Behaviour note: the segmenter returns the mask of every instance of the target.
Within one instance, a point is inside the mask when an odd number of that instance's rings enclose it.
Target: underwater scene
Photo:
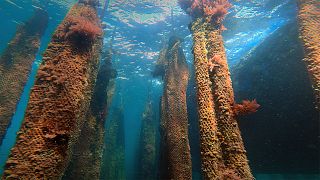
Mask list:
[[[320,180],[320,0],[0,0],[0,179],[119,180]]]

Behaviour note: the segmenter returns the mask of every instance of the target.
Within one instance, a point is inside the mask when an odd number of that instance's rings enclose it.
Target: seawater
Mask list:
[[[109,1],[109,5],[102,20],[104,26],[104,48],[113,48],[112,64],[117,73],[115,81],[116,90],[109,108],[111,112],[114,108],[122,106],[123,110],[125,134],[125,166],[127,179],[134,179],[138,173],[136,169],[137,153],[139,146],[141,119],[147,100],[154,103],[153,109],[159,120],[160,111],[159,100],[163,92],[162,80],[151,76],[155,64],[161,49],[172,34],[176,34],[183,38],[182,45],[190,70],[193,71],[192,39],[188,26],[191,20],[179,7],[175,1]],[[241,65],[251,61],[260,49],[276,39],[272,39],[280,33],[284,33],[284,28],[295,28],[297,11],[296,1],[284,0],[270,0],[252,1],[232,1],[233,5],[224,23],[227,30],[223,33],[225,46],[231,73]],[[16,0],[5,0],[0,2],[0,52],[2,52],[15,34],[17,26],[27,20],[36,8],[42,8],[49,13],[49,24],[45,33],[41,40],[41,44],[27,82],[13,118],[4,140],[0,147],[0,165],[3,167],[11,149],[15,143],[16,134],[20,127],[23,120],[31,89],[34,83],[37,70],[42,60],[42,55],[51,39],[52,34],[75,1],[70,0],[60,1],[48,0],[44,1]],[[302,163],[305,167],[298,167],[300,163],[295,163],[290,167],[292,159],[288,159],[277,156],[277,151],[288,152],[287,158],[294,157],[293,149],[286,149],[285,145],[291,141],[289,137],[278,137],[277,132],[271,133],[269,137],[264,137],[262,133],[258,135],[260,143],[255,139],[248,136],[255,136],[259,132],[252,130],[249,120],[254,121],[255,127],[264,126],[266,122],[275,123],[266,116],[259,116],[266,118],[254,119],[260,115],[253,115],[239,123],[244,136],[244,140],[248,153],[249,161],[256,179],[319,179],[319,160],[311,159]],[[189,135],[193,165],[193,179],[200,179],[201,175],[199,154],[196,128],[190,127]],[[195,85],[191,75],[188,90],[188,106],[190,126],[196,126],[196,104],[191,98],[195,98]],[[295,156],[300,156],[299,160],[309,156],[306,152],[311,152],[312,157],[316,158],[315,152],[319,152],[319,144],[301,144],[308,146],[305,151],[299,151]],[[237,78],[233,76],[236,97],[242,97],[247,88],[256,86],[248,83],[238,84]],[[280,146],[273,148],[274,152],[267,154],[260,152],[261,148],[253,147],[262,143]],[[255,66],[248,70],[265,72],[265,76],[272,76],[267,69],[273,66],[264,61],[265,66]],[[270,52],[280,57],[285,56],[291,52]],[[316,139],[314,136],[303,133],[301,141],[305,138]],[[258,96],[263,92],[253,92],[252,97]],[[106,121],[112,119],[113,113],[109,113]],[[301,125],[301,119],[297,119],[294,123]],[[307,119],[315,119],[320,116],[315,115]],[[286,125],[276,122],[285,129]],[[102,6],[98,12],[102,14]],[[265,84],[265,86],[273,86],[273,84]],[[284,101],[282,106],[288,106]],[[274,166],[273,163],[282,162]],[[281,142],[278,138],[285,139]],[[258,121],[264,121],[259,125]],[[2,167],[0,173],[4,173]],[[274,103],[279,101],[270,101]],[[312,110],[311,114],[315,114]]]

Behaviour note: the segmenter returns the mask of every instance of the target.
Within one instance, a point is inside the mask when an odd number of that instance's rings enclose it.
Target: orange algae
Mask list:
[[[257,102],[255,98],[254,100],[250,101],[251,100],[243,100],[241,104],[235,104],[233,108],[234,113],[236,116],[240,115],[244,115],[251,114],[257,112],[257,111],[260,106]]]
[[[79,34],[83,36],[85,36],[90,39],[93,39],[102,34],[102,30],[101,29],[98,25],[91,22],[90,21],[90,20],[82,16],[78,16],[74,17],[71,17],[70,20],[70,26],[68,31],[66,34],[66,38],[73,35],[74,34]]]
[[[300,38],[303,44],[304,48],[305,57],[303,59],[306,65],[312,85],[314,91],[315,99],[315,104],[317,109],[320,110],[320,2],[317,0],[299,0],[299,9],[298,18],[300,26]]]
[[[222,24],[222,22],[227,14],[228,10],[231,6],[231,4],[227,1],[229,0],[179,0],[179,3],[182,9],[183,9],[195,19],[198,18],[204,18],[208,23],[212,23],[212,25],[224,30],[225,28]]]
[[[40,45],[40,39],[47,25],[48,19],[48,15],[45,11],[41,10],[36,10],[35,13],[25,24],[18,27],[17,32],[15,36],[11,41],[6,49],[0,57],[0,145],[2,142],[2,140],[9,125],[14,113],[16,109],[16,106],[22,93],[25,84],[28,78],[28,76],[31,70],[31,67],[36,55],[36,53]]]
[[[50,43],[43,57],[43,61],[38,72],[35,83],[31,93],[23,124],[18,134],[16,145],[12,148],[10,156],[6,164],[3,179],[18,177],[24,179],[60,179],[62,176],[69,162],[72,152],[72,148],[76,141],[79,135],[79,131],[85,119],[85,116],[88,109],[97,72],[99,54],[102,40],[99,36],[93,41],[92,45],[88,47],[80,53],[72,42],[60,38],[57,36],[63,32],[68,21],[73,15],[78,15],[85,10],[91,9],[93,15],[96,9],[82,4],[75,4],[67,15],[54,34]],[[93,22],[99,22],[97,15]]]

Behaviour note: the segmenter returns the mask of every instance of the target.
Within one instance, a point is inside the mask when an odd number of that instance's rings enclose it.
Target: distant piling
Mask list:
[[[100,22],[94,7],[95,2],[88,0],[73,6],[62,23],[58,26],[46,51],[43,56],[43,61],[37,73],[35,84],[31,93],[23,124],[18,134],[17,141],[5,166],[5,170],[3,176],[4,179],[16,178],[27,179],[60,179],[65,171],[72,154],[72,148],[77,141],[79,136],[80,129],[84,123],[89,106],[93,89],[97,74],[99,57],[102,44],[102,31],[100,27]]]
[[[161,115],[160,128],[161,132],[160,153],[160,179],[179,179],[183,180],[192,179],[192,168],[191,157],[188,134],[188,119],[187,115],[186,92],[189,74],[188,67],[182,48],[180,47],[181,41],[178,37],[172,36],[169,41],[165,56],[166,65],[164,69],[164,88],[163,95],[161,98]]]
[[[1,144],[7,129],[16,110],[16,107],[22,93],[25,85],[28,78],[39,47],[41,38],[47,26],[48,22],[48,14],[44,10],[36,9],[33,15],[27,22],[22,25],[18,26],[17,31],[14,38],[12,39],[3,53],[0,57],[0,144]]]
[[[156,177],[157,173],[156,166],[157,168],[156,162],[157,164],[156,151],[157,153],[156,146],[157,148],[156,141],[156,121],[153,109],[154,107],[152,101],[148,100],[146,104],[145,109],[142,116],[142,122],[140,134],[140,143],[138,157],[138,169],[137,167],[138,172],[135,174],[139,174],[138,175],[137,179],[152,180],[157,179]]]
[[[100,179],[126,179],[125,158],[125,137],[124,120],[123,107],[121,104],[120,107],[115,107],[110,111],[110,115],[106,124],[105,140],[104,141],[106,145],[104,149],[103,157],[103,161],[101,169],[101,174]]]

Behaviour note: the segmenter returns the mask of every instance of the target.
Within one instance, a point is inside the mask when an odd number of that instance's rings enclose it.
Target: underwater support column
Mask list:
[[[180,46],[181,40],[177,37],[174,36],[170,38],[166,57],[168,64],[165,70],[164,87],[163,95],[161,99],[161,146],[160,151],[161,155],[160,162],[160,179],[176,179],[185,180],[192,179],[192,169],[191,156],[188,135],[188,119],[187,115],[186,92],[189,74],[187,63],[181,47]]]
[[[305,58],[302,60],[305,62],[312,84],[315,96],[315,104],[317,109],[320,110],[320,4],[319,0],[299,0],[299,11],[298,18],[300,26],[300,38],[303,44],[304,48]]]
[[[10,156],[6,163],[3,178],[38,179],[60,179],[66,169],[72,154],[72,148],[77,139],[88,110],[93,89],[97,73],[99,57],[102,43],[100,23],[95,9],[87,2],[74,5],[56,31],[53,35],[52,39],[43,57],[43,61],[37,73],[35,84],[31,93],[23,124],[18,134],[16,145],[12,148]]]
[[[193,49],[194,57],[195,75],[197,87],[198,111],[199,120],[200,138],[200,147],[202,167],[202,172],[205,179],[217,179],[220,177],[221,169],[223,166],[220,144],[218,137],[218,133],[217,120],[214,109],[212,89],[211,88],[211,82],[209,77],[208,66],[207,67],[208,62],[206,44],[207,43],[206,36],[206,25],[202,23],[203,19],[199,18],[192,23],[191,30],[193,34]]]
[[[146,104],[145,109],[142,116],[142,122],[140,136],[140,144],[139,149],[140,147],[138,158],[139,156],[138,163],[139,161],[138,168],[139,171],[137,179],[152,180],[157,179],[156,176],[157,172],[156,167],[156,134],[156,120],[153,109],[153,104],[151,100],[148,100]]]
[[[124,117],[124,111],[123,107],[122,103],[116,107],[114,107],[110,110],[110,114],[106,123],[105,138],[104,140],[105,146],[103,154],[103,161],[100,174],[100,179],[113,180],[122,179],[126,179],[125,158],[125,140]]]
[[[233,111],[234,99],[232,86],[223,44],[223,40],[220,32],[225,29],[222,23],[231,5],[227,0],[179,0],[181,8],[191,15],[193,19],[191,30],[193,34],[194,48],[194,61],[198,99],[198,105],[200,129],[200,142],[202,166],[203,174],[205,179],[253,179],[248,163],[239,128],[235,119]]]
[[[40,45],[40,40],[47,26],[48,20],[48,14],[44,10],[36,9],[34,14],[25,24],[18,26],[17,31],[14,38],[8,44],[8,46],[0,57],[0,145],[6,132],[6,131],[10,124],[12,118],[16,110],[17,105],[26,83],[34,61],[38,50]]]
[[[211,69],[209,69],[210,78],[212,83],[212,89],[214,101],[214,106],[216,114],[218,124],[220,144],[223,156],[226,171],[233,171],[242,179],[253,179],[250,168],[248,164],[246,153],[240,131],[237,121],[233,112],[234,98],[234,94],[229,70],[222,37],[221,33],[221,29],[217,28],[213,26],[208,26],[207,31],[207,40],[208,58],[212,65]]]
[[[105,128],[105,120],[107,117],[109,105],[110,105],[114,91],[114,85],[113,79],[115,76],[115,71],[112,67],[111,61],[112,59],[112,52],[110,47],[103,55],[96,82],[92,97],[90,104],[90,108],[87,115],[86,120],[81,130],[81,134],[77,142],[74,147],[73,154],[71,161],[63,179],[100,179],[100,174],[102,162],[102,158],[104,142]]]

